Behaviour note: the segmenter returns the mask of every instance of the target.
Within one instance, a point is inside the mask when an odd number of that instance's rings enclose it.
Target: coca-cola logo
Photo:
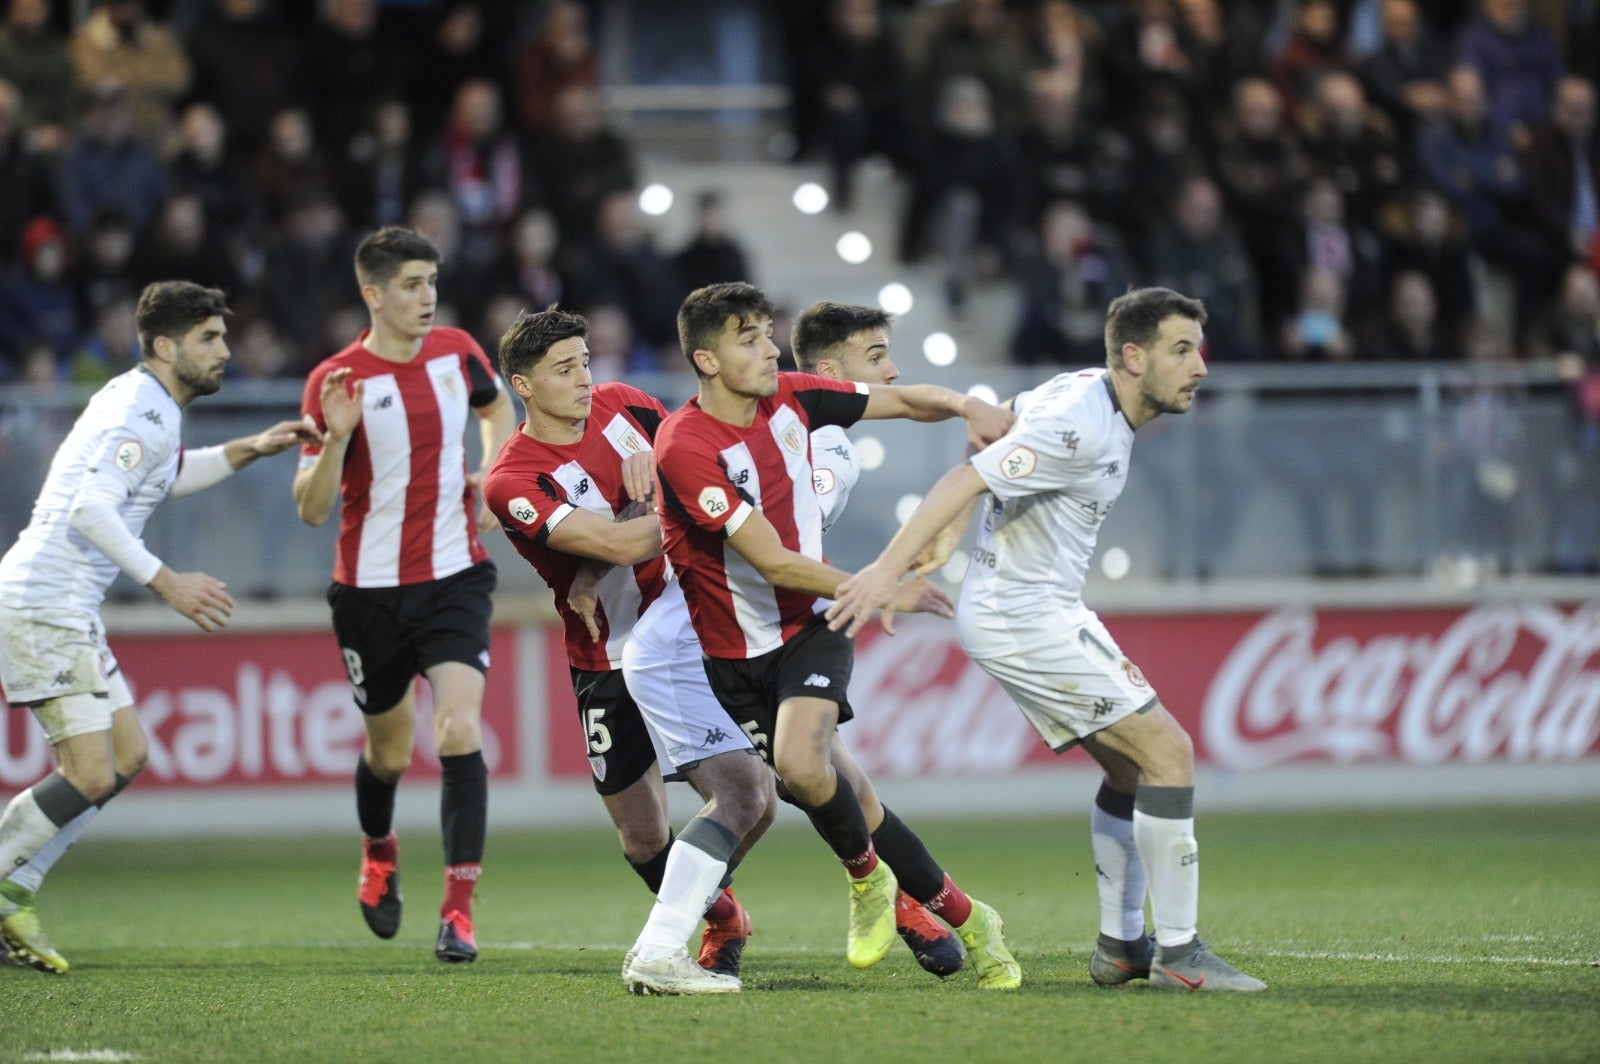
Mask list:
[[[1419,765],[1453,760],[1475,763],[1496,759],[1550,762],[1578,760],[1595,751],[1600,733],[1600,604],[1587,604],[1569,612],[1542,603],[1480,606],[1456,617],[1438,635],[1380,632],[1364,640],[1344,633],[1318,642],[1318,615],[1306,608],[1269,613],[1235,644],[1207,690],[1201,721],[1205,755],[1218,766],[1246,770],[1312,757],[1346,762],[1364,759],[1397,759]]]

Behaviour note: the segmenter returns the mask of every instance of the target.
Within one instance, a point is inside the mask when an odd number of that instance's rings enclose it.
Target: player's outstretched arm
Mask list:
[[[874,386],[870,391],[863,419],[901,418],[922,422],[936,422],[958,417],[965,419],[968,426],[969,442],[980,448],[1003,436],[1010,428],[1016,418],[1009,409],[935,385],[920,384],[909,386]]]
[[[237,438],[221,445],[185,451],[180,471],[169,493],[174,497],[182,497],[215,485],[258,458],[277,454],[297,444],[320,444],[324,437],[308,414],[299,421],[282,421],[255,435]]]
[[[309,525],[319,526],[327,520],[338,499],[345,455],[352,435],[361,422],[364,384],[361,379],[349,384],[350,369],[343,368],[330,371],[322,380],[317,401],[322,414],[323,434],[322,447],[311,466],[300,470],[294,479],[293,492],[299,516]]]
[[[219,630],[227,625],[234,603],[223,582],[203,572],[175,572],[163,564],[156,575],[146,586],[156,593],[176,612],[186,617],[207,632]]]
[[[835,596],[836,602],[827,612],[831,628],[854,636],[880,611],[888,610],[894,602],[903,575],[916,564],[920,552],[962,513],[973,500],[989,489],[970,463],[964,462],[945,474],[935,485],[877,559],[843,584]],[[892,609],[884,614],[884,629],[892,633]]]

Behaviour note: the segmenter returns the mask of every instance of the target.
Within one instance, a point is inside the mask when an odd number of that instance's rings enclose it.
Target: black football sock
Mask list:
[[[359,758],[355,773],[355,786],[358,818],[363,834],[372,839],[386,839],[392,830],[393,814],[398,781],[384,781],[373,772],[363,756]]]

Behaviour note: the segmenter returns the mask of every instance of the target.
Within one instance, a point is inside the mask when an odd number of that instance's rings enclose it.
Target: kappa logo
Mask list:
[[[702,748],[710,748],[718,744],[726,741],[730,738],[730,734],[719,727],[712,727],[707,730],[706,735],[701,745]]]
[[[831,493],[836,485],[836,478],[832,470],[820,468],[813,470],[813,482],[815,494],[826,495]]]
[[[157,411],[153,410],[147,410],[138,415],[142,418],[149,421],[158,426],[163,426],[163,422],[161,414]]]
[[[702,510],[709,516],[716,519],[728,511],[729,505],[726,492],[721,488],[713,486],[704,489],[699,495],[698,502]]]
[[[1091,707],[1093,718],[1097,720],[1107,715],[1113,711],[1115,707],[1114,702],[1107,698],[1100,698],[1093,702]]]
[[[1119,474],[1120,468],[1120,462],[1114,460],[1107,465],[1103,471],[1103,477],[1108,478],[1114,478]]]
[[[1069,456],[1074,456],[1079,445],[1080,439],[1078,432],[1074,430],[1067,430],[1061,433],[1061,442],[1066,451]]]
[[[835,454],[843,460],[850,461],[852,456],[849,448],[843,445],[833,445],[824,449],[828,452]]]
[[[59,671],[54,677],[54,684],[58,686],[65,686],[73,682],[74,675],[71,669]]]
[[[812,673],[804,682],[804,686],[823,688],[827,688],[831,686],[831,682],[829,678],[821,674]]]
[[[508,509],[512,517],[525,524],[532,524],[537,519],[537,511],[526,497],[518,497],[511,500]]]
[[[130,472],[141,464],[143,457],[143,451],[139,441],[129,440],[119,445],[116,449],[114,456],[114,460],[118,468],[125,472]]]
[[[1032,474],[1037,467],[1037,456],[1033,450],[1024,446],[1017,446],[1000,461],[1001,474],[1007,479],[1016,480]]]

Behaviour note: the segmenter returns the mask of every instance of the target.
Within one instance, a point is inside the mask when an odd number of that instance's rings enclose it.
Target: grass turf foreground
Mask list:
[[[0,1060],[279,1061],[861,1061],[1141,1061],[1593,1062],[1600,1059],[1600,805],[1202,818],[1202,929],[1221,954],[1271,985],[1260,995],[1187,995],[1094,988],[1085,968],[1097,925],[1097,899],[1084,819],[925,824],[928,844],[965,887],[1000,910],[1026,979],[1017,993],[978,992],[967,970],[942,984],[921,972],[903,947],[866,973],[844,962],[845,876],[788,810],[739,874],[737,890],[755,918],[742,995],[720,998],[633,998],[623,990],[618,968],[651,902],[605,830],[494,835],[478,897],[479,962],[446,968],[431,957],[439,896],[438,841],[419,832],[401,840],[407,912],[399,937],[382,943],[367,932],[353,899],[358,851],[353,839],[132,843],[89,840],[63,862],[41,893],[41,917],[74,968],[66,978],[0,968]]]

